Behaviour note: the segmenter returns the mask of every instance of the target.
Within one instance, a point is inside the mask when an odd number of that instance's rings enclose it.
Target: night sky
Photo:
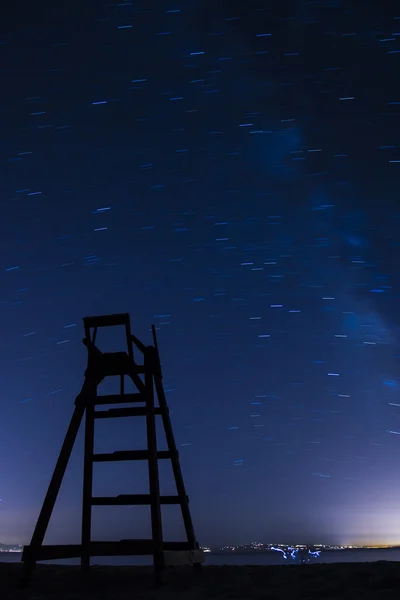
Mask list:
[[[400,9],[394,2],[321,0],[303,2],[236,0],[148,0],[125,2],[99,0],[65,3],[15,3],[0,20],[1,120],[0,305],[1,409],[0,432],[0,542],[28,544],[82,383],[86,362],[82,317],[129,311],[134,334],[151,344],[150,324],[156,324],[168,402],[198,540],[203,545],[250,542],[349,543],[400,541],[400,406],[399,387],[400,141]],[[82,432],[75,447],[46,539],[50,543],[71,543],[80,540],[83,442]],[[149,536],[149,507],[94,507],[93,538],[105,540]],[[147,463],[107,463],[94,466],[94,496],[148,492]],[[145,448],[145,426],[139,418],[100,421],[96,430],[96,452]],[[184,540],[178,507],[163,510],[166,539]],[[124,350],[122,338],[109,335],[97,338],[101,349]],[[161,492],[174,493],[170,466],[161,464]],[[113,393],[115,383],[111,380],[98,392]]]

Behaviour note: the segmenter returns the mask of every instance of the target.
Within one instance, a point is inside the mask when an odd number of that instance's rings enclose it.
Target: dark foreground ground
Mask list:
[[[382,561],[373,563],[322,564],[291,566],[205,566],[200,574],[189,568],[168,570],[163,587],[155,590],[150,568],[93,566],[89,581],[82,582],[78,566],[37,565],[31,587],[27,589],[18,589],[16,583],[20,569],[20,564],[0,562],[0,600],[143,600],[220,600],[234,599],[238,600],[318,599],[350,599],[354,600],[375,599],[389,600],[400,597],[400,563]]]

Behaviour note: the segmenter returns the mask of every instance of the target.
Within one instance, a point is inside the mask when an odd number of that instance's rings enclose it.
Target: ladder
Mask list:
[[[196,540],[177,450],[162,382],[162,373],[155,329],[152,325],[153,345],[145,346],[131,331],[129,313],[83,318],[85,335],[83,342],[88,351],[88,362],[82,389],[75,401],[75,407],[34,531],[30,545],[24,547],[21,559],[23,563],[21,581],[22,585],[29,585],[37,561],[71,558],[80,558],[82,572],[87,573],[90,569],[90,559],[94,556],[152,555],[156,584],[161,584],[164,567],[189,564],[199,569],[205,557]],[[57,545],[43,545],[44,538],[75,441],[84,415],[85,419],[84,464],[81,539],[81,544]],[[151,513],[151,539],[129,539],[107,542],[91,540],[92,506],[149,505]],[[115,497],[92,497],[93,463],[109,461],[138,461],[148,461],[149,494],[120,495]],[[117,451],[109,454],[94,454],[94,427],[96,419],[134,417],[146,418],[147,448],[142,450]],[[168,542],[163,540],[161,511],[162,504],[180,504],[187,540],[182,542]],[[96,336],[99,327],[124,326],[127,348],[126,352],[102,352],[96,345]],[[160,495],[158,460],[170,460],[178,495]],[[118,376],[120,380],[120,393],[113,395],[98,395],[97,386],[108,376]],[[156,429],[156,418],[161,416],[166,437],[168,449],[164,451],[157,450]],[[137,389],[137,393],[124,393],[125,377],[130,377]],[[137,364],[134,358],[134,346],[143,356],[143,364]],[[105,410],[96,410],[97,406],[124,404],[124,408],[109,408]]]

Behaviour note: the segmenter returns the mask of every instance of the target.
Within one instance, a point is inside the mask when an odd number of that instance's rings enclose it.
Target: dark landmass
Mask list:
[[[223,556],[230,555],[228,556],[237,555],[249,555],[272,554],[276,554],[276,551],[268,548],[263,549],[253,550],[240,549],[234,550],[213,550],[209,553],[206,553],[206,557],[214,555]],[[326,552],[333,553],[338,553],[336,554],[344,553],[366,551],[393,550],[400,549],[400,546],[374,547],[369,547],[364,547],[343,548],[325,547],[320,550],[322,557]]]
[[[16,584],[21,566],[17,563],[0,563],[0,596],[2,600],[145,600],[282,600],[311,599],[348,600],[358,598],[363,600],[374,599],[391,600],[400,596],[400,572],[398,562],[380,561],[373,563],[320,564],[296,566],[205,566],[199,574],[190,568],[171,569],[166,572],[164,585],[155,591],[151,567],[94,566],[88,579],[83,580],[78,566],[37,565],[31,587],[21,590]]]
[[[13,545],[0,543],[0,552],[20,551],[21,553],[23,549],[23,546],[21,545]]]

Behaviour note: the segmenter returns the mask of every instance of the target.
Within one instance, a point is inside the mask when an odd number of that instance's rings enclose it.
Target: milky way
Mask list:
[[[81,344],[83,316],[130,311],[134,333],[150,344],[150,323],[157,326],[168,400],[199,541],[204,544],[245,543],[255,538],[267,542],[400,541],[398,459],[400,439],[398,276],[400,234],[398,117],[399,107],[400,18],[391,4],[327,1],[301,2],[157,2],[86,3],[87,8],[49,6],[41,15],[36,5],[1,24],[2,98],[0,264],[2,270],[0,296],[2,400],[0,476],[0,541],[28,543],[81,384],[87,358]],[[72,541],[79,536],[82,450],[79,440],[48,536],[53,542]],[[144,537],[150,522],[139,509],[112,508],[93,513],[96,538]],[[95,490],[106,495],[147,491],[146,468],[123,464],[95,470]],[[142,448],[145,441],[140,425],[129,422],[98,427],[98,452]],[[179,515],[166,514],[166,536],[172,538],[180,530]],[[162,472],[162,486],[172,491],[171,474]],[[104,341],[118,351],[119,339]]]

